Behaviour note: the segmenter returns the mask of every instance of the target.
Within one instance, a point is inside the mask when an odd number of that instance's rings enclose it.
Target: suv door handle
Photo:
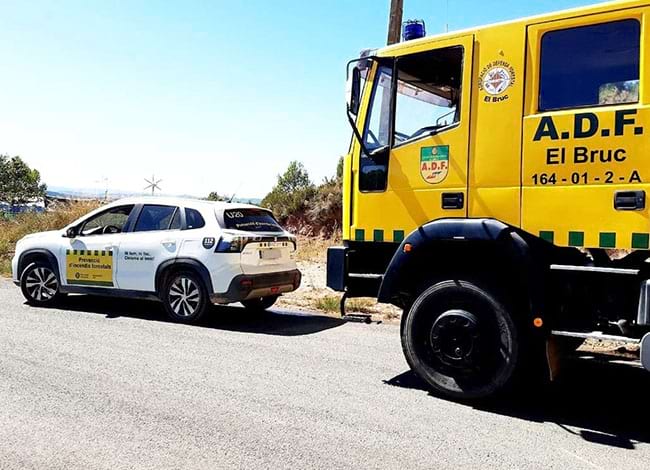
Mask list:
[[[640,210],[645,209],[645,200],[646,198],[645,191],[641,190],[637,191],[616,191],[614,197],[614,206],[615,210]]]
[[[464,206],[464,193],[460,192],[456,192],[454,193],[442,193],[441,201],[442,205],[442,209],[462,209]]]

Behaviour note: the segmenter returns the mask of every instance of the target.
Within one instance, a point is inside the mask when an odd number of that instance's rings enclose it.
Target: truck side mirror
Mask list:
[[[350,113],[356,116],[358,113],[360,105],[361,85],[361,73],[358,67],[353,66],[349,84],[349,92],[347,106]]]
[[[69,227],[66,231],[65,236],[68,238],[75,238],[77,235],[77,231],[76,227]]]

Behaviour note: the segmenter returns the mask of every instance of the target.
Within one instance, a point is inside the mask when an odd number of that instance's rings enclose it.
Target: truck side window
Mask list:
[[[386,189],[388,160],[388,151],[390,143],[391,101],[392,69],[386,66],[380,66],[376,74],[375,83],[371,98],[370,111],[366,123],[363,139],[366,147],[372,156],[366,155],[362,152],[360,160],[359,187],[360,191],[382,191]],[[377,149],[377,154],[373,153]]]
[[[370,112],[364,135],[364,141],[367,149],[371,152],[378,148],[389,145],[390,135],[390,107],[392,76],[392,70],[385,66],[381,66],[378,70],[372,97]]]
[[[640,22],[630,19],[548,32],[542,36],[541,48],[539,110],[544,111],[591,106],[639,102]]]
[[[400,57],[397,63],[398,75],[397,80],[394,142],[395,146],[411,140],[437,133],[446,128],[459,122],[463,48],[456,46]]]

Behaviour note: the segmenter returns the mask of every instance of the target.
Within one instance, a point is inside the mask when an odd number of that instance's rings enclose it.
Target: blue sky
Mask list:
[[[381,46],[385,43],[389,0],[324,1],[254,0],[232,1],[76,1],[0,0],[0,153],[20,155],[40,172],[48,185],[103,189],[106,183],[114,190],[141,191],[144,178],[155,172],[165,193],[204,196],[211,191],[253,197],[263,197],[291,160],[302,160],[316,183],[334,172],[338,157],[348,148],[350,133],[344,114],[345,63],[364,48]],[[421,18],[426,21],[428,35],[443,31],[446,22],[452,30],[592,3],[588,0],[538,0],[534,2],[503,0],[450,0],[448,14],[445,0],[404,0],[404,19]]]

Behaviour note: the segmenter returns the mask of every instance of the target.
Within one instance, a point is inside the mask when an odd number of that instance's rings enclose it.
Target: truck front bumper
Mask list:
[[[250,275],[241,274],[233,278],[227,291],[222,293],[213,293],[210,297],[211,302],[217,304],[227,304],[249,299],[274,296],[294,291],[300,286],[301,280],[301,274],[299,270],[295,269],[296,270]]]

